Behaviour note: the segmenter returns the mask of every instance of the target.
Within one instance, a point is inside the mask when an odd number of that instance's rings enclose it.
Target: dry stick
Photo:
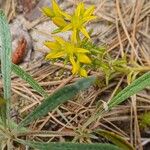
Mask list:
[[[146,98],[138,97],[137,96],[137,100],[143,102],[147,103],[149,105],[150,104],[150,100],[144,99]]]
[[[37,19],[31,22],[27,21],[24,21],[24,23],[25,27],[29,30],[32,29],[32,28],[40,23],[48,20],[49,19],[44,16],[43,16],[41,17],[40,17]]]
[[[113,19],[110,17],[105,15],[98,12],[97,15],[99,17],[103,19],[108,21],[109,22],[114,23],[114,19]]]
[[[135,39],[135,42],[138,46],[140,50],[142,55],[143,56],[145,61],[148,63],[149,66],[150,66],[150,58],[149,58],[149,54],[146,51],[144,47],[142,44],[139,44],[139,43],[137,39]],[[141,45],[141,46],[140,45]],[[145,50],[145,51],[144,51]]]
[[[134,46],[136,31],[136,26],[138,22],[138,19],[140,15],[144,2],[143,0],[139,0],[141,1],[137,1],[137,3],[135,11],[134,19],[133,26],[132,39],[133,46]],[[131,51],[131,60],[133,61],[135,56],[133,51]],[[136,1],[135,2],[136,4]]]
[[[133,42],[132,40],[133,44],[134,46],[134,43],[136,31],[137,28],[136,27],[138,23],[138,19],[142,10],[142,9],[144,2],[143,0],[139,0],[141,1],[137,1],[137,5],[136,6],[134,19],[133,26],[132,38]]]
[[[120,107],[112,110],[113,111],[107,112],[107,113],[103,115],[106,119],[108,116],[112,116],[110,117],[115,116],[116,116],[117,113],[119,115],[117,116],[122,115],[129,112],[129,106],[125,107],[126,106],[117,106]]]
[[[37,101],[34,102],[31,104],[27,106],[20,110],[20,112],[21,114],[26,111],[30,109],[39,103],[35,102]]]
[[[107,122],[111,125],[118,130],[118,132],[122,133],[122,135],[128,137],[127,133],[126,133],[118,127],[113,123],[110,121],[104,118],[102,119]],[[121,135],[120,133],[119,135]]]
[[[52,113],[48,113],[48,115],[46,119],[44,119],[44,121],[40,126],[38,129],[39,130],[41,130],[50,119],[51,118],[56,122],[58,123],[56,124],[60,124],[62,126],[67,126],[65,124],[61,122],[53,115],[52,115],[54,111]],[[68,125],[67,128],[70,128]]]
[[[81,114],[87,111],[88,110],[84,110],[84,111],[77,114],[76,112],[75,116],[68,121],[65,126],[62,127],[61,130],[65,129],[68,125],[69,124],[71,124],[70,130],[71,129],[75,129],[75,127],[73,127],[73,125],[70,123],[73,121],[79,116],[81,115],[79,114]],[[79,124],[78,125],[79,127]]]
[[[25,96],[28,94],[28,95],[32,95],[30,97],[31,100],[29,101],[33,101],[32,98],[34,98],[34,102],[37,101],[39,103],[40,102],[38,98],[25,86],[22,84],[22,86],[19,82],[16,86],[11,86],[13,87],[19,91],[23,93],[26,93]],[[18,87],[18,85],[19,85],[19,86]],[[22,88],[21,89],[21,87],[22,87]]]
[[[83,130],[86,129],[90,124],[93,123],[94,121],[99,121],[100,118],[102,118],[104,114],[103,114],[105,112],[104,108],[101,108],[101,105],[100,108],[96,109],[93,114],[86,121],[83,125],[82,127]],[[111,87],[110,85],[105,88],[101,90],[107,89]],[[117,84],[116,83],[112,83],[111,85]],[[103,107],[103,106],[102,106]],[[100,110],[99,110],[100,109]]]
[[[36,101],[39,103],[39,101],[40,103],[39,98],[36,97],[34,93],[33,93],[26,87],[22,85],[21,85],[24,90],[27,94],[31,95],[31,98],[32,96],[35,100]]]
[[[147,34],[148,35],[149,28],[150,18],[149,16],[147,16],[146,25],[145,31]],[[149,39],[150,39],[150,38],[149,37]]]
[[[116,39],[114,40],[115,42],[114,43],[112,42],[113,43],[109,46],[108,51],[109,53],[111,51],[119,45],[120,43],[117,42],[119,41],[115,41]],[[122,43],[126,41],[127,39],[128,38],[124,35],[122,36],[121,37],[121,41]]]
[[[56,62],[54,63],[53,64],[53,65],[63,68],[70,70],[73,68],[69,65],[65,65],[61,63],[57,62]]]
[[[148,93],[147,95],[145,94],[140,93],[136,95],[144,98],[148,100],[149,100],[150,103],[150,97]]]
[[[119,41],[121,54],[122,58],[124,57],[123,45],[122,42],[120,33],[118,23],[117,17],[116,19],[116,26],[118,38]]]
[[[116,93],[122,82],[125,76],[122,76],[122,77],[119,81],[117,85],[111,95],[108,101],[106,102],[109,103]]]
[[[111,44],[108,49],[108,53],[109,52],[118,46],[119,46],[118,38],[116,37],[111,43]],[[121,36],[121,41],[122,43],[126,41],[127,40],[127,36],[125,35],[126,34],[121,32],[120,34]],[[140,25],[139,23],[137,27],[141,26]],[[126,49],[128,49],[127,47]]]
[[[29,135],[40,136],[45,135],[46,137],[57,136],[75,136],[75,133],[71,131],[64,131],[66,132],[62,131],[61,132],[59,131],[49,131],[43,130],[45,131],[41,131],[35,130],[37,131],[32,131],[24,132],[23,134],[23,132],[17,135],[20,136],[25,136]]]
[[[60,89],[70,82],[74,77],[72,74],[70,77],[61,82],[61,83],[54,91],[54,92]]]
[[[105,87],[97,91],[95,95],[99,95],[106,90],[116,85],[116,82],[114,82]],[[89,105],[88,107],[91,107],[94,102],[94,100],[95,100],[97,99],[93,99]]]
[[[141,22],[147,15],[148,17],[148,15],[150,12],[150,5],[148,5],[148,6],[145,10],[143,9],[140,17],[138,21],[139,22]],[[147,4],[146,3],[146,5],[147,5]],[[146,12],[145,13],[145,11],[146,11]],[[145,14],[142,14],[143,13]]]
[[[49,115],[45,121],[43,122],[39,128],[39,130],[43,128],[43,127],[52,116],[52,120],[53,118],[57,123],[62,125],[63,126],[65,125],[59,121],[53,116],[52,115],[50,112]],[[73,76],[69,77],[67,80],[66,78],[62,84],[62,81],[59,83],[61,83],[58,87],[57,90],[62,87],[66,84],[72,80]],[[65,119],[67,120],[66,117]],[[59,115],[61,115],[60,113]]]
[[[18,88],[16,91],[16,87],[12,87],[12,91],[17,94],[29,100],[31,100],[31,98],[26,95],[25,95],[18,91]]]
[[[78,117],[80,115],[80,113],[82,114],[83,113],[88,110],[84,110],[84,112],[76,113],[75,116],[72,119],[71,118],[69,122],[71,124],[72,121],[74,121],[76,117]],[[62,127],[62,128],[60,128],[58,131],[62,131],[63,129],[65,129],[65,128],[70,128],[70,129],[73,129],[74,131],[75,127],[72,126],[72,127],[69,127],[67,126],[68,125],[68,121],[65,126]],[[78,126],[82,126],[79,123]],[[50,139],[50,142],[53,138]],[[73,128],[72,127],[73,127]]]
[[[48,71],[48,73],[44,72],[45,73],[42,75],[37,77],[36,79],[38,82],[42,82],[42,80],[43,80],[48,77],[49,77],[53,74],[55,74],[55,72],[59,70],[59,68],[55,68],[55,69],[52,68],[51,70],[47,69]],[[44,73],[42,72],[40,72],[39,74]],[[35,74],[34,75],[35,77]]]
[[[73,128],[73,126],[68,120],[62,112],[58,109],[57,108],[57,113],[65,120],[67,124]]]
[[[73,79],[73,76],[70,77],[63,82],[61,82],[61,84],[53,92],[54,92],[60,89],[61,88],[66,85],[69,82]],[[42,127],[43,128],[43,126],[47,123],[45,122],[40,126],[40,129]],[[59,112],[61,111],[59,111],[59,108],[57,112],[59,113],[60,116],[62,115]],[[53,118],[55,121],[58,120],[56,118]],[[65,120],[67,120],[67,118],[65,118]],[[59,124],[61,124],[62,125],[60,121]],[[52,115],[49,113],[50,116]],[[63,118],[64,119],[64,118]],[[58,122],[58,121],[57,122]],[[63,125],[64,125],[64,124]]]
[[[48,38],[51,38],[52,36],[53,35],[49,32],[46,31],[48,30],[44,31],[39,29],[33,28],[31,29],[34,31],[39,33],[37,34],[43,35]]]
[[[86,99],[88,100],[84,100],[83,104],[86,105],[90,102],[89,106],[87,107],[92,107],[92,106],[98,95],[98,93],[94,91],[92,94],[92,91]]]
[[[6,0],[5,5],[5,10],[4,8],[5,12],[5,16],[6,14],[7,18],[10,10],[11,4],[11,0]]]
[[[102,7],[106,1],[104,0],[100,1],[100,4],[97,5],[99,6],[95,9],[94,14],[96,14]]]
[[[122,121],[123,122],[124,121],[126,123],[130,121],[130,117],[127,115],[125,116],[121,116],[113,117],[109,117],[106,119],[112,122],[116,121],[117,123],[119,119],[120,123]]]
[[[138,31],[138,32],[150,40],[150,35],[148,35],[147,31],[146,33],[143,31]]]
[[[133,117],[134,119],[133,114],[133,108],[131,104],[130,106],[130,142],[133,146],[134,142],[133,135],[134,132],[133,131]]]
[[[11,0],[10,5],[11,3],[11,9],[10,7],[11,11],[8,16],[7,19],[8,17],[8,22],[10,22],[13,18],[14,16],[15,18],[16,12],[15,13],[16,4],[14,0]]]
[[[124,31],[131,46],[131,47],[135,54],[140,63],[143,64],[137,53],[131,40],[129,34],[127,30],[124,22],[121,14],[120,5],[118,0],[116,0],[116,5],[119,18],[122,25]]]
[[[112,128],[109,126],[102,123],[99,123],[98,126],[101,126],[108,130],[121,136],[124,137],[126,136],[125,133],[121,133],[121,131],[117,131]],[[107,122],[108,122],[108,121],[107,120]],[[123,131],[122,130],[122,132],[123,132]],[[127,135],[127,137],[128,137],[128,136]]]
[[[44,120],[42,124],[38,127],[38,131],[42,130],[42,129],[46,123],[50,120],[51,116],[49,114]]]
[[[115,26],[113,24],[111,25],[105,30],[101,33],[100,31],[98,34],[95,35],[98,36],[99,34],[100,37],[106,35],[104,34],[108,34],[112,32],[115,28]],[[129,7],[125,12],[124,11],[123,17],[127,14],[130,9]]]
[[[133,18],[135,13],[136,1],[132,3],[134,4],[131,6],[131,11],[127,17],[129,17],[129,22],[130,20],[129,24],[131,25]],[[129,5],[131,5],[130,3]]]
[[[137,112],[136,104],[137,106],[136,101],[136,95],[132,95],[134,96],[131,96],[133,110],[134,116],[134,131],[135,145],[137,149],[142,150],[143,150],[142,144],[141,141],[141,136],[139,127],[138,123]]]

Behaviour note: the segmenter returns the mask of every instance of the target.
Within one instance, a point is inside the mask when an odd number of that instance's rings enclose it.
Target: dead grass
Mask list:
[[[97,21],[92,24],[97,25],[97,29],[92,36],[94,40],[98,40],[99,44],[103,44],[107,45],[107,49],[116,59],[127,55],[129,64],[135,62],[144,67],[144,66],[150,68],[150,0],[137,0],[133,1],[127,0],[96,0],[92,1],[88,0],[83,0],[88,4],[96,4],[96,9],[95,13],[98,17]],[[45,130],[54,132],[52,133],[48,133],[46,138],[50,141],[66,141],[65,136],[75,138],[76,134],[75,130],[78,128],[82,128],[88,119],[96,112],[97,102],[101,100],[106,101],[110,100],[115,94],[118,89],[122,89],[127,83],[125,74],[117,77],[109,82],[107,86],[103,84],[100,87],[92,87],[86,91],[80,94],[73,100],[61,106],[41,119],[31,124],[30,127],[35,131],[34,136],[31,134],[30,136],[39,140],[41,140],[43,136],[42,132],[39,134],[35,132]],[[150,92],[148,88],[146,90],[131,97],[127,102],[107,113],[102,118],[100,117],[88,126],[86,130],[92,130],[102,128],[112,131],[121,135],[127,139],[138,149],[142,150],[145,145],[150,142],[145,134],[148,130],[144,131],[140,130],[138,116],[142,113],[150,110]],[[34,62],[30,62],[23,64],[24,68],[40,83],[49,94],[69,83],[78,79],[78,77],[72,77],[70,73],[71,66],[65,66],[65,75],[61,73],[62,68],[64,68],[63,64],[59,63],[49,64],[42,60]],[[19,116],[16,116],[19,120],[35,108],[42,101],[42,97],[32,90],[29,85],[14,75],[12,78],[12,90],[13,94],[12,101],[14,104],[16,110],[19,111]],[[14,10],[14,5],[11,0],[10,5],[7,5],[6,11],[8,15],[9,20],[15,15]],[[28,22],[28,29],[34,28],[38,24],[43,22],[44,20],[40,18],[32,22]],[[100,74],[100,81],[103,83],[104,77],[102,72],[92,72],[91,70],[90,74]],[[76,4],[76,0],[67,0],[70,5],[71,6]],[[0,86],[2,89],[2,84],[0,81]]]

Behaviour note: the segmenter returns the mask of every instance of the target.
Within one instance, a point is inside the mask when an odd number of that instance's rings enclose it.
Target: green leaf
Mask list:
[[[11,49],[12,51],[11,36],[9,26],[7,22],[7,20],[3,11],[1,9],[0,12],[0,43],[1,61],[1,66],[2,78],[4,94],[4,99],[6,99],[6,105],[3,106],[0,111],[1,111],[1,116],[4,123],[5,125],[6,123],[6,114],[9,121],[10,104],[11,90]]]
[[[27,82],[28,82],[31,87],[45,98],[49,97],[48,96],[48,95],[44,89],[32,78],[29,74],[18,66],[14,64],[12,64],[12,71],[21,78]]]
[[[55,143],[51,142],[49,143],[45,143],[37,142],[29,141],[19,140],[18,138],[17,142],[21,143],[21,144],[29,146],[35,149],[44,150],[122,150],[116,146],[115,146],[111,144],[86,144],[70,143]]]
[[[138,116],[139,120],[139,122],[140,128],[144,129],[143,128],[145,129],[149,127],[150,127],[150,112],[144,112],[144,113]]]
[[[9,128],[12,132],[15,136],[16,135],[24,133],[31,132],[30,130],[24,127],[18,129],[17,127],[19,126],[12,120],[10,120],[9,123]],[[1,117],[0,120],[0,128],[3,128],[2,121]],[[16,129],[17,129],[17,130],[16,131]]]
[[[26,117],[19,125],[19,127],[28,125],[28,124],[34,120],[39,118],[45,115],[50,111],[51,111],[61,104],[74,97],[80,90],[84,90],[94,83],[96,79],[95,77],[88,77],[86,78],[80,79],[80,80],[73,84],[65,86],[66,87],[62,88],[55,92],[53,94],[43,101],[41,105],[39,106]]]
[[[6,101],[6,100],[1,97],[0,98],[0,110],[2,106],[5,105]]]
[[[124,101],[131,96],[142,90],[148,86],[150,86],[150,72],[148,72],[146,73],[134,81],[128,86],[125,88],[120,92],[113,98],[112,99],[108,104],[108,109],[110,109],[116,106]]]
[[[121,149],[126,150],[134,150],[134,149],[129,142],[124,139],[120,136],[115,133],[109,131],[103,130],[98,130],[94,132],[106,138],[114,144],[121,148]]]
[[[62,29],[58,28],[54,30],[53,29],[52,34],[55,34],[61,32],[61,30]]]

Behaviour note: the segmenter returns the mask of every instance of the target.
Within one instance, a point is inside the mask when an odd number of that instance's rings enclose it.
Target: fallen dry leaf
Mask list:
[[[12,61],[14,64],[18,64],[22,61],[25,54],[25,51],[27,46],[27,42],[25,38],[23,36],[19,42],[18,40],[18,46],[12,55]]]

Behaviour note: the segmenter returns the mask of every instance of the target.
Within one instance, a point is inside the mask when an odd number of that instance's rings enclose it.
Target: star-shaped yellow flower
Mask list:
[[[61,10],[61,9],[58,4],[57,4],[55,0],[51,0],[52,6],[52,8],[47,7],[43,7],[42,10],[44,14],[48,17],[50,17],[50,18],[54,23],[56,25],[59,27],[64,27],[68,24],[67,23],[64,18],[68,17],[66,18],[70,17],[68,14]]]
[[[70,15],[67,13],[61,10],[61,9],[58,5],[55,0],[52,0],[52,8],[47,7],[43,7],[42,10],[46,16],[50,17],[51,19],[54,23],[56,25],[59,27],[56,31],[56,33],[61,31],[62,32],[69,31],[67,30],[72,30],[72,35],[71,37],[72,41],[76,43],[79,38],[79,32],[83,32],[82,33],[85,37],[90,38],[90,37],[86,29],[85,25],[90,21],[96,18],[97,17],[93,15],[94,9],[95,9],[94,6],[92,6],[87,9],[85,9],[84,4],[83,2],[79,3],[75,11],[72,15]]]
[[[72,41],[76,43],[79,36],[79,31],[82,32],[82,33],[85,37],[90,38],[90,37],[86,29],[85,25],[90,21],[96,18],[97,17],[93,15],[94,10],[94,6],[92,6],[87,9],[85,9],[84,4],[82,1],[81,3],[79,3],[73,15],[67,15],[67,20],[69,21],[68,25],[67,25],[62,29],[63,33],[65,31],[72,30],[72,35],[71,37]]]
[[[90,58],[87,55],[89,52],[90,54],[89,50],[81,48],[74,44],[66,41],[63,38],[56,36],[54,37],[55,41],[48,41],[44,43],[51,51],[50,52],[46,57],[46,59],[65,58],[63,59],[68,60],[69,60],[72,65],[72,73],[75,74],[80,74],[82,76],[87,76],[86,70],[82,67],[80,67],[84,65],[82,64],[90,64],[91,62]]]

